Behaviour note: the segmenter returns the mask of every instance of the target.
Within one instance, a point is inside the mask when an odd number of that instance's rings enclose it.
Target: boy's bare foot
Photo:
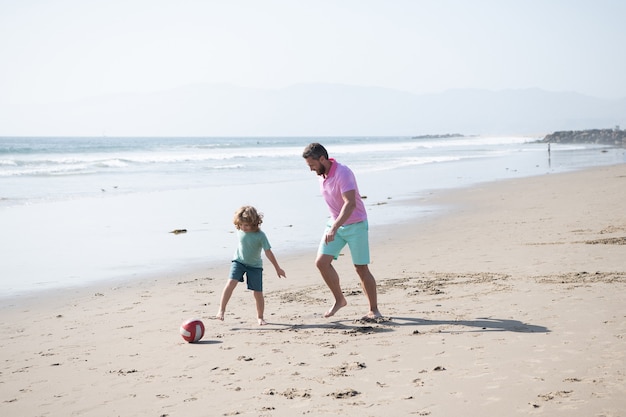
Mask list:
[[[336,314],[339,310],[347,305],[347,302],[344,297],[344,299],[340,301],[336,301],[332,308],[325,313],[323,317],[327,318],[331,317]]]
[[[225,312],[223,311],[218,311],[218,312],[215,316],[215,318],[223,321],[224,320],[224,316]]]
[[[258,324],[262,326],[263,325],[267,325],[267,322],[262,318],[258,318]]]

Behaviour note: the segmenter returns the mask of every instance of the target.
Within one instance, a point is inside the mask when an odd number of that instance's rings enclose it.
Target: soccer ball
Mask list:
[[[182,323],[180,327],[180,333],[184,340],[190,343],[193,343],[198,341],[203,337],[205,329],[204,325],[202,321],[198,319],[191,319]]]

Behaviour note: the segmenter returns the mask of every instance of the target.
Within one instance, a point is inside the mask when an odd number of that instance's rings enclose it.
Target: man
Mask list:
[[[325,313],[324,317],[331,317],[348,304],[341,289],[338,273],[332,264],[333,259],[337,259],[341,251],[347,243],[350,249],[353,263],[361,281],[362,287],[369,303],[369,311],[362,319],[375,319],[382,316],[378,309],[376,281],[369,269],[368,264],[370,263],[367,214],[357,186],[356,179],[352,171],[346,166],[339,163],[334,158],[329,158],[327,150],[320,143],[312,143],[304,149],[303,156],[311,171],[315,171],[320,177],[320,183],[322,195],[330,210],[331,216],[320,244],[316,261],[316,265],[335,299],[334,305]]]

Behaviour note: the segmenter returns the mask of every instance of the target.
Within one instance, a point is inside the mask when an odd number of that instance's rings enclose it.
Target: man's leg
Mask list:
[[[374,277],[370,271],[368,265],[355,265],[356,271],[360,278],[363,290],[368,300],[370,309],[367,315],[362,318],[366,319],[368,318],[370,319],[377,318],[382,316],[378,309],[377,302],[377,287],[376,282]]]
[[[347,302],[342,292],[338,275],[332,263],[334,257],[331,255],[318,254],[316,261],[316,266],[320,272],[324,280],[331,291],[335,300],[334,305],[325,313],[324,317],[328,318],[334,315],[338,310],[347,305]]]

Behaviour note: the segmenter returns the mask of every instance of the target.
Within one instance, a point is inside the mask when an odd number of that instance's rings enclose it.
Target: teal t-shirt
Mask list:
[[[237,230],[237,234],[239,241],[237,249],[234,255],[233,259],[248,266],[262,268],[263,265],[261,256],[262,250],[269,250],[271,247],[269,242],[264,232],[260,231],[252,232],[244,232],[240,230]]]

